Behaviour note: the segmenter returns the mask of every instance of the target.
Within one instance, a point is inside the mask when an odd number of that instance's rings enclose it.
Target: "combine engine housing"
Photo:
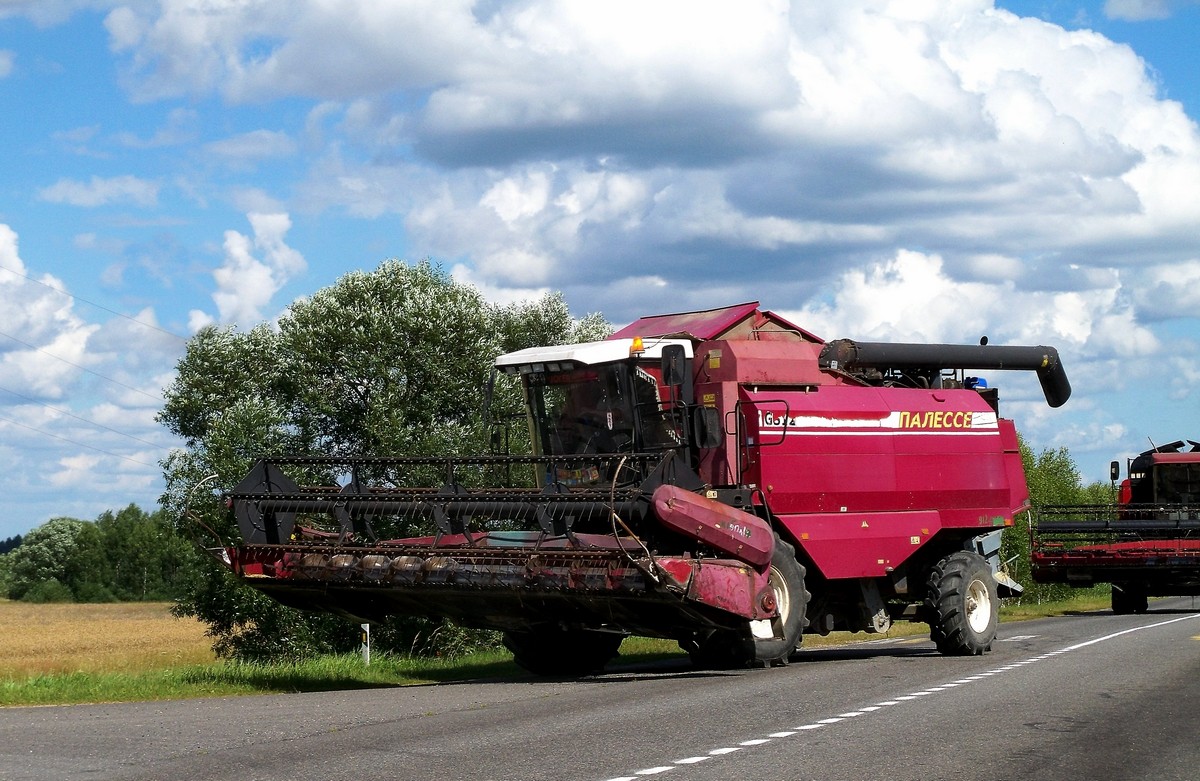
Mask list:
[[[519,662],[537,672],[588,672],[617,650],[607,638],[636,634],[676,639],[701,664],[785,663],[805,631],[884,630],[897,618],[927,621],[941,651],[981,654],[993,639],[997,598],[1021,590],[998,568],[999,533],[1029,504],[1013,422],[999,417],[998,392],[968,369],[1036,371],[1052,407],[1065,402],[1071,390],[1054,348],[826,342],[751,302],[721,309],[642,318],[601,342],[524,350],[497,358],[496,370],[524,393],[531,453],[460,458],[265,458],[226,497],[243,539],[221,552],[243,581],[283,603],[372,621],[395,613],[445,617],[465,625],[502,629]]]

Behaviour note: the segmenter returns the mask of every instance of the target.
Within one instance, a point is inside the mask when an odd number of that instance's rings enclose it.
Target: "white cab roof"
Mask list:
[[[570,362],[583,365],[603,364],[628,359],[634,339],[630,338],[617,339],[555,346],[529,348],[500,356],[494,361],[497,367]],[[679,345],[683,347],[686,357],[691,358],[693,354],[692,343],[687,339],[645,338],[643,342],[644,350],[642,357],[648,359],[661,359],[663,348],[668,345]]]

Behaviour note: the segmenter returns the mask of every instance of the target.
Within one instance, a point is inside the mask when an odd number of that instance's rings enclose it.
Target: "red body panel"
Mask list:
[[[1060,582],[1087,587],[1100,583],[1135,583],[1147,588],[1150,594],[1164,596],[1171,595],[1200,594],[1200,540],[1191,538],[1133,540],[1067,547],[1045,542],[1038,543],[1031,553],[1031,572],[1034,580],[1041,582]]]
[[[653,492],[653,500],[656,518],[664,525],[692,538],[702,541],[723,552],[761,568],[769,564],[774,546],[774,536],[769,524],[756,516],[673,485],[662,485]]]
[[[875,577],[881,576],[908,558],[910,554],[940,530],[939,514],[934,511],[919,512],[785,515],[780,519],[828,579]]]
[[[978,393],[968,390],[882,389],[835,385],[804,391],[742,390],[738,414],[743,422],[742,481],[760,486],[768,504],[827,578],[882,577],[945,528],[968,529],[980,533],[1011,524],[1013,515],[1027,504],[1027,493],[1011,422],[999,419]]]
[[[640,336],[656,336],[660,337],[685,336],[700,341],[722,338],[771,340],[773,336],[783,336],[788,339],[800,338],[819,344],[823,340],[771,312],[761,312],[756,301],[710,310],[650,316],[644,317],[613,333],[609,338],[616,339]]]
[[[773,592],[765,570],[758,571],[751,567],[714,566],[707,561],[696,564],[696,571],[688,590],[688,598],[695,602],[722,609],[730,613],[752,619],[762,619],[774,616],[776,609]]]
[[[1058,563],[1069,563],[1075,559],[1096,565],[1124,563],[1131,559],[1184,558],[1193,566],[1200,565],[1200,539],[1165,539],[1161,540],[1133,540],[1100,545],[1081,546],[1071,549],[1053,553],[1043,550],[1035,552],[1034,557],[1035,563],[1042,564],[1052,560]]]

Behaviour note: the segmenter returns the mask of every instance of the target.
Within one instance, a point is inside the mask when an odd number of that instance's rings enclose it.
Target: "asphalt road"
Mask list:
[[[927,781],[1030,781],[1068,779],[1195,781],[1200,774],[1200,599],[1155,600],[1145,616],[1090,614],[1002,625],[994,651],[981,657],[941,657],[927,640],[884,640],[836,650],[812,650],[787,668],[700,674],[680,665],[655,666],[571,682],[519,679],[391,689],[125,704],[0,709],[0,780],[128,779],[310,781],[329,779],[487,779],[494,781],[661,779],[672,781],[742,778],[829,781],[876,779]]]

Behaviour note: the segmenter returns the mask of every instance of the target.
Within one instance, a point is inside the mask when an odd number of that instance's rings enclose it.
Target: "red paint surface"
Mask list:
[[[715,560],[706,560],[698,563],[688,593],[689,599],[728,611],[746,618],[757,619],[772,617],[775,613],[762,610],[762,597],[770,591],[766,573],[738,563]]]
[[[660,522],[680,533],[703,542],[725,553],[759,567],[769,564],[774,544],[774,535],[769,525],[758,517],[708,498],[671,485],[662,485],[655,490],[653,496],[655,515]]]
[[[739,410],[743,418],[742,481],[760,486],[769,505],[827,578],[879,577],[898,566],[943,529],[968,529],[976,534],[1011,523],[1012,515],[1027,504],[1027,493],[1011,423],[998,418],[978,393],[968,390],[930,390],[832,386],[800,391],[742,389]]]
[[[1142,540],[1082,546],[1067,550],[1059,550],[1042,548],[1032,552],[1031,561],[1035,567],[1054,567],[1079,563],[1096,566],[1113,565],[1125,565],[1138,560],[1166,557],[1177,557],[1185,560],[1193,566],[1200,565],[1200,539],[1169,539],[1165,540]]]

